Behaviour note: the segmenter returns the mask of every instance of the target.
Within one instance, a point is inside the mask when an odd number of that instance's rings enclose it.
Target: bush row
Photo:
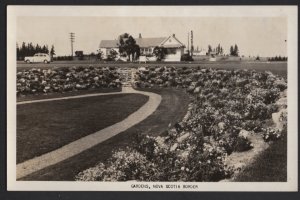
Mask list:
[[[96,88],[111,88],[120,87],[121,83],[116,68],[112,67],[102,67],[96,68],[91,66],[89,67],[65,67],[61,68],[45,69],[35,68],[18,72],[17,73],[17,95],[23,95],[43,93],[62,92],[72,91],[77,90],[84,90]]]

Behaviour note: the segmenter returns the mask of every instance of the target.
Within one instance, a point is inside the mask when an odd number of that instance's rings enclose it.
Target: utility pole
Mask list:
[[[188,55],[190,55],[189,44],[189,31],[188,34],[188,48],[187,49]]]
[[[191,31],[191,56],[193,56],[194,47],[193,44],[193,31]]]
[[[72,33],[71,31],[70,35],[71,47],[71,54],[73,60],[73,44],[75,40],[75,33]]]

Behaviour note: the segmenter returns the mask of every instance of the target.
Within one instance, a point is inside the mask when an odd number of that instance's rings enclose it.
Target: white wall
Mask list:
[[[106,59],[108,55],[108,52],[111,50],[109,49],[113,49],[118,53],[117,58],[119,57],[119,48],[100,48],[100,49],[103,53],[103,59]]]
[[[167,54],[165,57],[164,61],[168,62],[169,61],[180,61],[181,57],[182,54],[183,56],[183,48],[179,48],[177,49],[176,50],[176,54]]]

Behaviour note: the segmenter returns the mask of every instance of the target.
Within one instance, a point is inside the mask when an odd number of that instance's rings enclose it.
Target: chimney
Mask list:
[[[139,33],[139,38],[142,38],[141,33]]]
[[[175,37],[175,34],[173,32],[173,37]]]

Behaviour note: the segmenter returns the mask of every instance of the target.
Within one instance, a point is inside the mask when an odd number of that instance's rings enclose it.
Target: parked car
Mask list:
[[[26,63],[35,63],[39,62],[50,63],[51,61],[51,56],[50,58],[49,54],[43,53],[35,53],[37,54],[33,54],[35,55],[30,57],[25,57],[24,60]]]

